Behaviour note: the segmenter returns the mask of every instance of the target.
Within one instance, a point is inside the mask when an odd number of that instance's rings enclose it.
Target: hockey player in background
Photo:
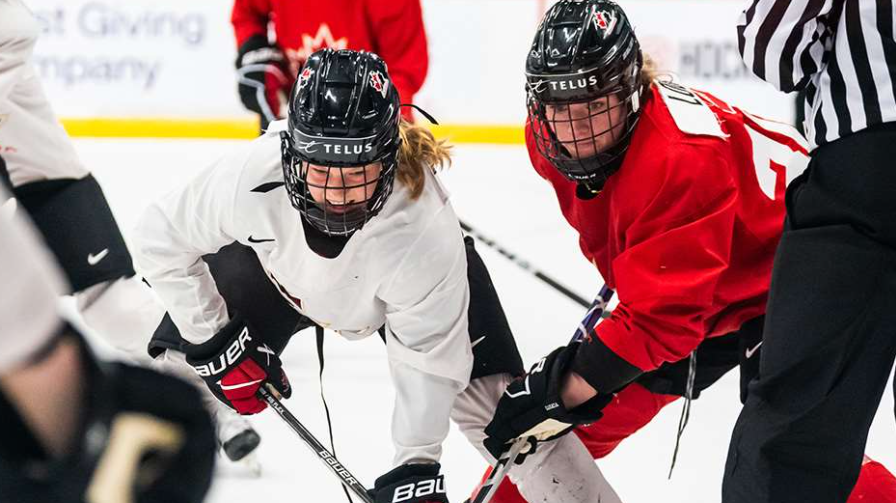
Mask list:
[[[232,19],[238,50],[237,67],[239,95],[244,106],[260,115],[262,131],[272,121],[282,117],[287,108],[282,105],[302,65],[313,52],[325,48],[363,50],[376,53],[386,61],[402,103],[412,103],[415,94],[423,84],[428,69],[428,53],[420,0],[330,0],[325,2],[312,0],[234,0]],[[411,108],[402,110],[406,119],[412,119]],[[273,40],[269,39],[270,30],[275,35]]]
[[[65,291],[62,275],[34,232],[23,219],[4,214],[0,216],[0,424],[4,425],[0,445],[0,501],[24,503],[81,503],[85,501],[152,503],[200,503],[210,488],[216,448],[210,417],[198,404],[198,390],[173,378],[127,364],[96,362],[78,332],[57,315],[58,297]],[[2,187],[0,195],[9,196]]]
[[[447,502],[438,465],[450,418],[490,462],[482,443],[483,431],[505,386],[524,369],[488,272],[469,240],[463,238],[457,218],[434,171],[450,161],[447,148],[426,130],[400,119],[399,96],[383,61],[372,53],[325,49],[312,55],[300,73],[289,100],[288,121],[273,122],[267,132],[240,151],[221,160],[186,185],[150,207],[142,217],[135,236],[136,252],[141,269],[169,309],[168,329],[158,331],[154,346],[180,349],[220,399],[244,415],[260,412],[267,405],[255,395],[260,385],[271,385],[287,398],[291,390],[279,357],[295,331],[314,326],[323,341],[323,326],[351,339],[382,334],[396,394],[392,428],[395,468],[375,481],[375,501]],[[586,449],[572,436],[538,452],[539,470],[524,474],[522,490],[536,501],[569,502],[594,501],[609,490]],[[438,489],[432,493],[421,490],[406,499],[399,489],[413,483]],[[236,264],[252,264],[252,274],[233,274],[250,269]]]
[[[0,154],[6,162],[0,163],[1,179],[8,180],[20,209],[27,211],[61,266],[72,289],[78,310],[87,326],[136,363],[150,364],[146,348],[152,334],[164,314],[164,309],[135,273],[130,254],[100,186],[88,170],[82,165],[66,132],[58,122],[34,70],[29,61],[41,28],[33,14],[20,0],[0,0]],[[238,460],[258,444],[259,438],[248,422],[221,405],[207,393],[200,379],[198,384],[215,417],[220,440],[229,458]],[[194,381],[198,380],[189,367],[163,364],[164,370],[173,372]]]
[[[573,342],[550,353],[522,379],[511,384],[488,427],[486,444],[495,456],[515,437],[560,438],[579,422],[565,411],[588,400],[605,405],[592,413],[603,417],[573,430],[597,459],[609,454],[620,442],[650,421],[663,407],[683,396],[691,400],[735,366],[741,366],[741,400],[747,393],[746,384],[756,375],[773,257],[783,228],[785,187],[808,163],[806,142],[792,127],[757,117],[701,91],[658,80],[621,7],[607,0],[561,0],[548,11],[536,34],[526,65],[528,108],[526,140],[533,168],[553,187],[565,219],[578,231],[581,251],[620,298],[612,316]],[[877,463],[865,465],[866,476],[853,493],[851,501],[896,501],[894,478]],[[507,482],[493,501],[504,503],[525,501]],[[531,393],[518,393],[524,385]]]

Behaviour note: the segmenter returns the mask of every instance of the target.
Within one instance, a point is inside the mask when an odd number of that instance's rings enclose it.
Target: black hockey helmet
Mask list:
[[[528,116],[538,151],[566,177],[592,192],[599,192],[609,176],[619,168],[639,115],[642,88],[640,75],[643,61],[639,43],[623,10],[614,2],[607,0],[560,0],[546,14],[538,28],[526,62]],[[595,131],[594,122],[607,126]]]
[[[392,191],[400,142],[399,129],[400,114],[398,94],[388,74],[386,64],[377,55],[362,51],[323,49],[312,54],[300,71],[290,94],[288,116],[288,131],[281,132],[282,162],[286,188],[292,204],[310,225],[330,236],[347,236],[359,229],[381,210]],[[369,169],[379,163],[379,169]]]

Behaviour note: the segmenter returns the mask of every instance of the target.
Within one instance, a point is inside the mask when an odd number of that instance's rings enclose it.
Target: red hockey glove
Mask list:
[[[291,397],[291,388],[278,356],[254,335],[252,330],[241,316],[237,315],[210,340],[200,345],[189,345],[184,348],[187,361],[204,380],[214,395],[224,403],[244,415],[259,413],[266,408],[266,403],[256,396],[257,389],[265,383],[270,383],[285,398]]]

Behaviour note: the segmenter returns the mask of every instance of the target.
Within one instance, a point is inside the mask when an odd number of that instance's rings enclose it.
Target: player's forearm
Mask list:
[[[242,45],[245,41],[254,35],[263,34],[267,34],[267,27],[269,19],[269,12],[258,10],[258,6],[252,0],[236,0],[232,11],[231,20],[237,45],[238,46]]]
[[[569,372],[564,379],[561,391],[561,398],[566,409],[570,410],[587,401],[597,395],[598,391],[594,388],[581,376],[575,372]]]
[[[0,102],[6,99],[18,81],[21,73],[27,66],[39,33],[40,28],[32,13],[21,4],[14,2],[0,2]],[[0,113],[9,112],[0,109]]]
[[[208,340],[229,321],[225,303],[218,290],[206,263],[202,259],[203,254],[213,252],[223,244],[215,240],[215,235],[196,222],[201,218],[195,208],[189,206],[189,211],[174,211],[169,200],[152,206],[144,213],[134,231],[132,252],[139,270],[162,302],[184,339],[193,344],[200,344]],[[192,219],[182,216],[192,213]]]
[[[410,462],[417,463],[438,462],[442,453],[442,444],[448,434],[450,414],[457,396],[462,389],[456,381],[427,374],[406,365],[392,363],[392,372],[396,395],[392,426],[392,433],[395,450],[394,465],[398,466]]]

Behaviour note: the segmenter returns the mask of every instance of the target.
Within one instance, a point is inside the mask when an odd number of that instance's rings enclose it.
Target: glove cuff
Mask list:
[[[559,352],[550,371],[551,373],[547,393],[546,411],[548,416],[561,422],[575,425],[592,423],[602,417],[602,410],[612,399],[612,394],[598,391],[597,395],[572,409],[568,409],[564,406],[561,395],[564,378],[569,372],[575,370],[575,365],[582,348],[582,342],[574,341],[567,346],[558,350]]]
[[[607,346],[603,342],[595,333],[584,342],[580,343],[581,347],[573,359],[570,369],[580,375],[590,385],[600,393],[609,394],[617,392],[642,374],[642,370],[626,361]]]
[[[224,350],[226,346],[244,330],[248,327],[247,323],[239,313],[233,313],[231,320],[223,327],[210,339],[200,344],[182,344],[182,351],[186,355],[188,363],[192,364],[202,362],[214,357]]]

